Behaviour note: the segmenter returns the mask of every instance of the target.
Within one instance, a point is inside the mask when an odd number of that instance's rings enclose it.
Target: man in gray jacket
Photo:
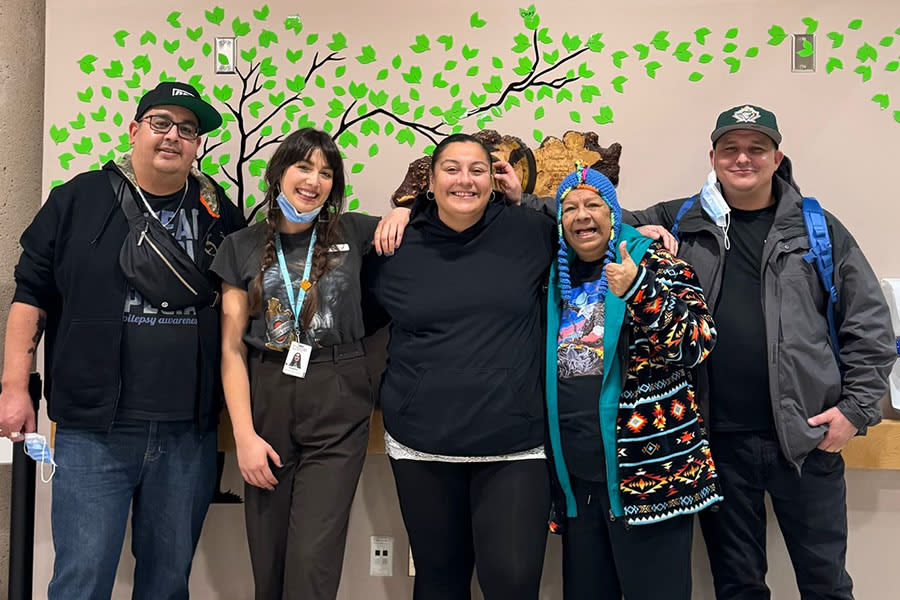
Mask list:
[[[790,160],[778,149],[781,139],[774,114],[758,106],[746,105],[726,110],[719,116],[711,138],[710,160],[713,170],[703,194],[678,215],[686,200],[664,202],[625,217],[627,223],[676,228],[680,239],[679,255],[695,267],[719,331],[718,346],[698,372],[697,390],[711,431],[711,447],[725,499],[719,511],[700,514],[718,600],[768,599],[764,494],[769,494],[792,561],[802,599],[852,599],[852,581],[845,568],[847,528],[844,464],[840,452],[850,439],[881,420],[877,404],[888,390],[888,376],[896,356],[888,307],[871,268],[853,237],[833,215],[826,214],[833,251],[839,362],[832,349],[826,317],[828,298],[815,267],[804,258],[810,248],[801,208],[802,196],[792,176]]]

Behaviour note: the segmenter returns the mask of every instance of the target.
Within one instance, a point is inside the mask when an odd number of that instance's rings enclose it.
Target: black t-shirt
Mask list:
[[[713,431],[771,431],[774,425],[770,398],[766,335],[761,283],[762,255],[766,239],[774,221],[777,203],[764,209],[747,211],[731,208],[731,220],[728,235],[731,246],[726,254],[721,291],[714,315],[718,337],[715,351],[708,358],[711,396],[710,405],[710,424]]]
[[[261,350],[286,351],[294,340],[318,347],[328,347],[360,340],[364,334],[360,273],[363,255],[372,248],[372,240],[379,218],[357,213],[348,213],[341,216],[341,241],[331,247],[328,253],[330,267],[316,285],[318,301],[317,308],[310,327],[297,336],[293,330],[294,317],[277,257],[263,274],[263,313],[250,316],[243,340],[248,346]],[[266,223],[259,223],[226,237],[210,268],[226,282],[245,291],[259,271],[268,229]],[[285,258],[296,300],[299,296],[312,229],[296,234],[280,234]]]
[[[173,311],[167,311],[155,308],[136,290],[130,286],[125,298],[122,352],[122,392],[116,415],[117,420],[150,420],[171,421],[190,420],[194,419],[197,394],[198,351],[197,317],[194,307]],[[144,196],[155,213],[190,257],[194,259],[199,251],[198,240],[202,233],[198,229],[200,205],[198,182],[189,177],[189,187],[167,196],[156,196],[144,191]],[[140,196],[135,196],[138,206],[144,208]]]
[[[563,327],[558,336],[557,362],[558,384],[558,407],[563,455],[569,472],[577,478],[592,481],[602,481],[606,480],[604,451],[600,425],[599,404],[603,380],[603,354],[604,306],[602,302],[589,303],[580,307],[565,302],[563,308]],[[575,258],[570,265],[572,290],[584,283],[599,280],[603,272],[603,261],[583,262]]]

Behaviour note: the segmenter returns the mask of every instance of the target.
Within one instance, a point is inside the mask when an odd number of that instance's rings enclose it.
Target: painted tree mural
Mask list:
[[[344,153],[349,173],[348,210],[360,207],[351,183],[386,142],[409,146],[413,151],[428,154],[441,139],[453,132],[502,127],[498,122],[514,111],[527,111],[533,121],[532,138],[539,143],[546,137],[540,125],[547,115],[564,115],[576,128],[591,129],[613,122],[615,105],[628,90],[629,77],[683,77],[698,86],[712,69],[724,69],[736,77],[744,64],[767,52],[787,53],[788,32],[781,24],[745,37],[760,43],[742,45],[738,26],[715,32],[700,25],[689,39],[672,39],[668,30],[654,31],[627,48],[606,48],[600,31],[550,31],[533,5],[517,10],[521,25],[505,55],[490,54],[459,34],[416,35],[401,47],[377,49],[361,40],[349,40],[343,32],[308,32],[300,15],[273,23],[268,6],[229,16],[221,6],[192,13],[173,12],[153,30],[110,32],[120,52],[106,59],[89,52],[75,60],[87,86],[75,94],[78,108],[70,121],[50,126],[49,137],[58,150],[58,162],[63,171],[93,169],[131,149],[123,126],[132,118],[138,98],[160,80],[187,80],[224,113],[223,126],[206,136],[198,160],[201,170],[215,177],[243,207],[250,218],[259,219],[268,147],[280,142],[288,132],[308,125],[329,131]],[[870,100],[900,123],[900,103],[892,104],[890,92],[897,89],[899,27],[887,32],[880,23],[863,32],[863,20],[857,19],[825,33],[817,48],[828,76],[855,76],[877,89]],[[237,75],[213,75],[213,37],[235,37],[237,49]],[[468,17],[469,32],[489,25],[476,11]],[[803,31],[822,36],[816,18],[802,18]],[[419,60],[426,55],[442,67],[427,73]],[[103,126],[95,136],[82,134],[89,120]],[[800,53],[812,54],[812,44],[806,43]]]

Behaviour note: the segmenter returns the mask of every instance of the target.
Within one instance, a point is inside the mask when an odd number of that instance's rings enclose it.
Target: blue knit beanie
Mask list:
[[[558,269],[561,295],[566,302],[571,300],[571,284],[569,268],[569,252],[564,238],[562,222],[562,203],[569,192],[574,189],[587,189],[596,193],[609,206],[611,217],[611,231],[607,250],[604,256],[604,265],[615,260],[615,249],[621,227],[621,212],[615,189],[609,179],[601,173],[585,166],[581,162],[576,162],[576,169],[564,178],[558,188],[556,196],[557,212],[557,221],[559,248],[558,257]],[[600,301],[604,300],[608,285],[604,270],[598,289]]]

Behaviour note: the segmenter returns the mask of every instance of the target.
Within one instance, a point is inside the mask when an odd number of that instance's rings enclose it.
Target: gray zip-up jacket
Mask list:
[[[888,306],[872,269],[852,235],[832,214],[826,212],[833,251],[835,285],[838,296],[835,313],[843,369],[839,368],[831,348],[825,314],[827,297],[815,268],[803,258],[810,248],[801,208],[802,197],[792,175],[787,156],[773,178],[773,192],[778,203],[775,219],[765,243],[762,265],[762,302],[765,319],[771,403],[776,431],[783,454],[799,470],[808,453],[824,438],[827,426],[809,427],[807,419],[835,405],[862,434],[882,419],[877,403],[888,392],[888,377],[897,355]],[[711,221],[697,200],[679,221],[679,256],[694,266],[713,315],[719,298],[725,254],[724,232]],[[670,229],[684,198],[654,205],[646,210],[623,213],[623,221],[636,226],[656,223]],[[697,387],[702,409],[708,416],[709,390],[705,362],[699,367]]]

